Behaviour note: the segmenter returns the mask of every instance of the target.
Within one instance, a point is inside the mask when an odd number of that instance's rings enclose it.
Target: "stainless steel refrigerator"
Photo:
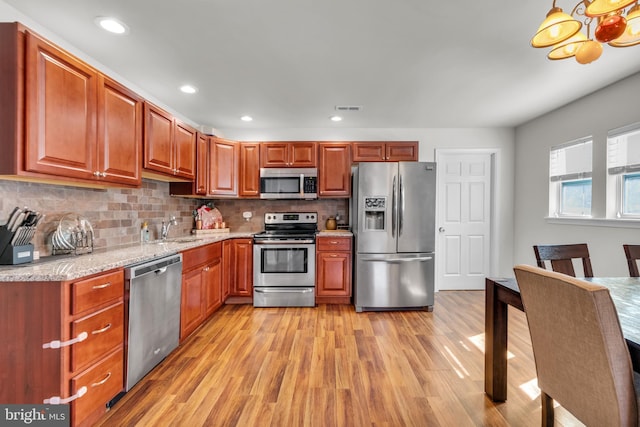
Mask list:
[[[434,297],[436,163],[418,162],[373,162],[360,164],[353,168],[353,181],[351,207],[351,221],[355,239],[354,301],[356,311],[371,310],[433,309]]]

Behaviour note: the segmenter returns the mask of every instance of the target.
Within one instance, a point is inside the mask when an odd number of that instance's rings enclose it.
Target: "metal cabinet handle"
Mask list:
[[[110,282],[105,283],[100,285],[94,285],[92,288],[92,289],[97,290],[106,288],[112,285],[112,283]]]
[[[110,372],[108,372],[105,378],[100,381],[97,382],[92,384],[92,387],[96,387],[101,385],[107,382],[111,376],[113,374]]]
[[[91,332],[95,335],[100,334],[106,332],[107,330],[111,328],[112,324],[110,323],[109,322],[106,326],[100,329]]]

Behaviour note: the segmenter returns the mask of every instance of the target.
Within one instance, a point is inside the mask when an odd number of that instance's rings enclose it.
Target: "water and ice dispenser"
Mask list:
[[[374,197],[364,197],[364,231],[384,231],[386,222],[385,220],[386,202],[386,197],[380,196]]]

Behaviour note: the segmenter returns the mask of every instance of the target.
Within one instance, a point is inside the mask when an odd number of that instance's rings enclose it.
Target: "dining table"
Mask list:
[[[485,283],[485,392],[492,401],[499,402],[507,401],[507,387],[508,307],[512,306],[519,310],[524,311],[521,297],[516,278],[499,278],[487,277]],[[634,370],[640,373],[640,278],[632,277],[596,277],[579,279],[607,287],[616,308],[622,331],[628,346]]]

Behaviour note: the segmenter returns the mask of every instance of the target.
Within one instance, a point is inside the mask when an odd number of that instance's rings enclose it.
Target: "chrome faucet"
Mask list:
[[[175,216],[171,216],[168,221],[169,222],[162,221],[161,233],[161,237],[162,241],[167,239],[168,232],[171,225],[177,225],[177,221]]]

